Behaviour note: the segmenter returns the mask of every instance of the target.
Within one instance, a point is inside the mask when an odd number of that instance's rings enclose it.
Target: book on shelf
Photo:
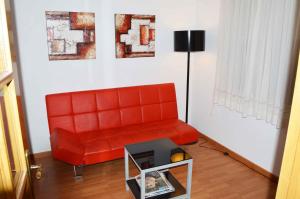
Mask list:
[[[170,193],[175,191],[175,189],[172,185],[167,179],[163,173],[158,171],[153,171],[145,174],[145,198],[151,197],[163,194]],[[139,186],[141,187],[141,180],[140,175],[139,175],[135,177],[135,178]]]

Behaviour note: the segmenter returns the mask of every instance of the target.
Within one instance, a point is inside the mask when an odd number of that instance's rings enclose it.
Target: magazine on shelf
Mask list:
[[[151,172],[146,173],[145,178],[145,196],[146,198],[155,196],[168,193],[173,192],[176,190],[166,178],[164,174],[160,172],[156,171],[153,171]],[[139,175],[135,177],[138,184],[141,186],[141,180],[140,175]]]

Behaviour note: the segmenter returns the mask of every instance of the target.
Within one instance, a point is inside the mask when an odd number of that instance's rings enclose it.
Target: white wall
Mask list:
[[[206,51],[202,53],[193,53],[191,59],[192,63],[191,68],[190,119],[192,125],[205,134],[269,171],[278,174],[278,168],[280,160],[282,149],[277,146],[283,143],[280,132],[273,127],[261,121],[242,118],[237,114],[219,107],[213,109],[212,103],[216,60],[219,8],[220,0],[121,0],[100,0],[96,1],[88,0],[42,0],[14,0],[17,26],[20,58],[23,79],[25,97],[31,142],[34,153],[50,150],[44,95],[51,93],[69,91],[154,83],[167,82],[176,82],[177,95],[180,119],[184,119],[186,70],[186,54],[173,52],[173,31],[183,29],[206,29]],[[93,60],[67,61],[48,61],[46,35],[45,12],[50,10],[96,12],[97,59]],[[156,58],[115,59],[114,30],[114,13],[156,14]]]
[[[233,112],[222,107],[213,107],[213,95],[217,55],[217,49],[219,12],[220,0],[202,0],[198,2],[198,24],[201,24],[204,29],[207,30],[206,51],[202,53],[195,54],[192,58],[194,62],[191,72],[192,85],[191,94],[191,124],[197,128],[201,132],[239,154],[267,170],[277,175],[279,174],[285,136],[284,130],[281,132],[273,126],[262,121],[251,118],[242,118],[240,114]],[[211,9],[213,4],[214,9]]]
[[[173,31],[179,29],[193,29],[196,22],[196,13],[194,10],[196,0],[162,0],[143,0],[99,0],[95,1],[91,0],[25,0],[14,0],[14,4],[21,71],[23,79],[24,92],[30,136],[32,147],[34,153],[50,150],[48,126],[46,116],[45,95],[51,93],[79,90],[105,88],[112,87],[169,82],[175,82],[179,109],[179,114],[182,119],[184,116],[185,90],[185,73],[186,59],[185,54],[173,52]],[[45,17],[45,11],[78,11],[95,12],[96,16],[96,59],[90,60],[68,61],[48,61],[46,24]],[[156,14],[156,57],[149,58],[115,59],[115,48],[114,13],[143,14]]]

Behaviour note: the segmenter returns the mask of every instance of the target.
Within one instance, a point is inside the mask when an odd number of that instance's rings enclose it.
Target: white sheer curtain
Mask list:
[[[296,50],[295,40],[297,7],[297,0],[222,0],[221,6],[220,27],[220,35],[214,98],[215,104],[225,106],[234,111],[240,112],[244,117],[253,116],[280,127],[283,115],[288,111],[289,107],[288,102],[290,101],[287,97],[292,90],[293,76],[295,68],[295,62],[292,61]]]

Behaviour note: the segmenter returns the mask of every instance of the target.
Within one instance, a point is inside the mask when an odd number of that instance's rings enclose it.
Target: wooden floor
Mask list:
[[[212,144],[200,139],[198,143],[193,145],[183,146],[193,157],[194,161],[193,170],[192,195],[192,199],[268,199],[275,198],[276,184],[240,163],[217,151],[198,146],[198,145],[214,148]],[[84,178],[77,180],[73,178],[73,171],[71,166],[55,160],[50,157],[45,157],[37,160],[37,162],[42,163],[44,167],[44,177],[40,180],[34,180],[34,190],[36,199],[77,199],[81,198],[88,199],[92,199],[96,198],[103,199],[129,199],[133,198],[130,192],[125,192],[124,173],[124,160],[122,159],[96,165],[88,166],[84,168]],[[170,171],[178,178],[180,182],[185,184],[186,180],[186,167],[180,167]],[[135,167],[131,164],[131,172],[136,173]]]

